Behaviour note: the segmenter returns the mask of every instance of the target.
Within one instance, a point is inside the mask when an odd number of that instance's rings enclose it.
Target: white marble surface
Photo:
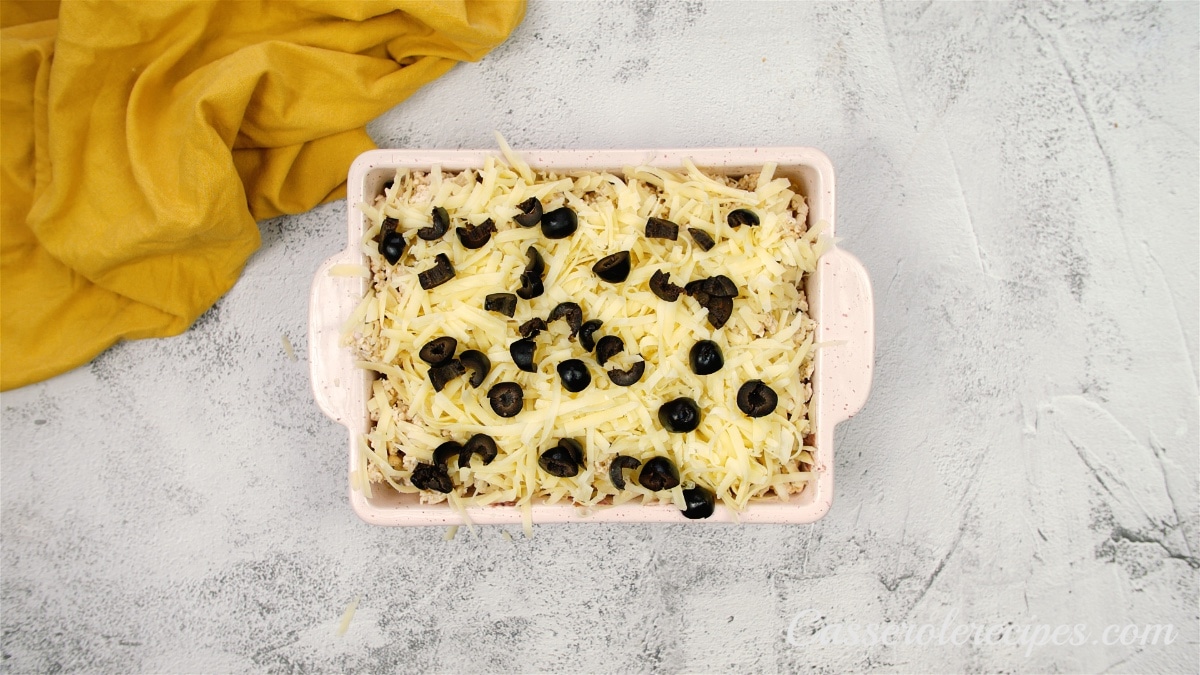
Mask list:
[[[307,289],[318,262],[342,246],[344,202],[262,224],[264,243],[234,290],[180,338],[122,344],[72,374],[3,394],[0,669],[13,672],[356,671],[1034,671],[1195,672],[1200,665],[1197,371],[1198,299],[1198,4],[770,4],[645,2],[534,3],[512,39],[480,63],[460,66],[371,126],[381,146],[489,148],[496,128],[516,147],[616,147],[803,144],[823,148],[837,166],[841,244],[865,261],[876,287],[879,348],[876,387],[866,409],[838,433],[836,505],[824,521],[805,527],[546,526],[526,541],[517,528],[488,528],[443,542],[443,529],[379,529],[360,523],[346,505],[344,430],[321,416],[310,396],[306,362],[285,357],[281,334],[304,353]],[[846,622],[943,625],[947,625],[1086,626],[1086,645],[952,644],[810,645],[813,628]],[[1092,645],[1108,625],[1172,624],[1174,644]],[[362,602],[345,637],[334,634],[344,607],[359,594]]]

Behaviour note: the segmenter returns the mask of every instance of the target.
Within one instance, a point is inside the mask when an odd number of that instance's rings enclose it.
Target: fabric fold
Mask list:
[[[524,3],[483,0],[336,2],[198,2],[30,3],[5,0],[0,18],[0,86],[3,202],[0,244],[0,388],[8,389],[44,379],[85,363],[117,340],[179,334],[231,287],[259,243],[258,219],[299,212],[344,195],[346,172],[354,157],[373,146],[363,126],[460,61],[478,59],[506,39],[524,15]]]

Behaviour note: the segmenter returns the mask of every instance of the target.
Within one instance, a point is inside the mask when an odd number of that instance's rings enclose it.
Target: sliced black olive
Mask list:
[[[602,321],[593,319],[585,322],[581,325],[579,333],[579,339],[580,343],[588,352],[592,352],[596,345],[593,335],[602,325]]]
[[[738,297],[739,291],[735,283],[728,277],[724,275],[717,275],[704,280],[702,287],[705,292],[712,296],[734,298]]]
[[[709,322],[713,327],[718,329],[724,326],[727,321],[731,318],[733,307],[733,302],[732,298],[718,297],[712,297],[705,306],[708,311],[707,318]]]
[[[537,225],[541,219],[543,214],[543,207],[540,201],[537,197],[531,197],[517,205],[521,212],[513,218],[520,226],[528,228]]]
[[[464,449],[462,444],[455,441],[451,440],[441,443],[435,450],[433,454],[433,463],[437,466],[443,466],[451,458],[460,455]]]
[[[457,359],[452,359],[444,364],[430,368],[428,376],[435,391],[440,392],[448,382],[465,373],[465,368],[461,362]]]
[[[489,240],[492,234],[496,232],[496,228],[492,219],[490,217],[478,226],[456,227],[456,232],[463,246],[468,249],[478,249],[485,245]]]
[[[645,370],[645,360],[640,360],[626,370],[612,369],[608,370],[607,373],[611,381],[618,386],[630,386],[639,381],[644,374]]]
[[[557,446],[551,448],[542,453],[539,458],[539,466],[549,474],[559,477],[572,477],[578,474],[583,462],[582,446],[572,439],[562,439]]]
[[[453,357],[457,348],[458,342],[456,339],[450,336],[444,336],[435,339],[425,344],[420,350],[418,355],[424,361],[433,366],[442,365]]]
[[[438,286],[454,278],[455,272],[447,255],[443,253],[439,253],[435,258],[435,266],[418,274],[418,279],[421,286],[424,290],[429,290]]]
[[[534,246],[529,246],[526,252],[528,262],[526,266],[525,272],[536,275],[541,278],[545,269],[544,261],[539,251]]]
[[[707,251],[711,250],[715,246],[715,242],[709,234],[705,231],[689,227],[688,232],[694,241],[702,250]]]
[[[537,367],[534,361],[534,357],[536,348],[536,342],[531,338],[524,338],[513,342],[510,346],[509,351],[515,365],[520,369],[527,372],[537,372]]]
[[[394,265],[399,261],[402,256],[406,246],[405,240],[402,234],[396,231],[391,231],[382,237],[378,249],[380,253],[388,263]]]
[[[494,311],[505,315],[511,318],[515,315],[517,300],[516,295],[509,293],[495,293],[486,295],[484,308],[488,311]]]
[[[410,480],[413,486],[421,490],[428,490],[443,493],[450,493],[453,489],[453,485],[445,468],[439,465],[421,463],[413,470]]]
[[[524,299],[532,299],[541,296],[544,292],[544,286],[540,276],[527,272],[521,274],[520,278],[521,286],[516,292],[518,296]]]
[[[489,372],[491,367],[490,359],[483,352],[476,350],[466,350],[458,357],[461,363],[472,371],[468,381],[471,386],[476,388],[481,385]]]
[[[715,508],[715,494],[703,486],[697,485],[695,487],[682,490],[686,508],[682,512],[685,517],[691,519],[704,519],[713,515]]]
[[[636,458],[625,455],[617,455],[610,464],[609,473],[610,480],[617,489],[625,489],[626,483],[623,473],[626,469],[635,469],[642,463]]]
[[[742,385],[739,389],[736,399],[738,407],[742,412],[751,417],[762,417],[771,413],[776,409],[778,402],[778,397],[775,391],[760,380],[751,380]]]
[[[583,447],[581,443],[571,438],[564,438],[559,440],[559,446],[565,448],[575,462],[581,466],[584,464],[584,458]]]
[[[397,230],[399,224],[398,219],[391,217],[385,217],[381,224],[380,236],[381,238]]]
[[[488,395],[490,404],[494,412],[501,417],[509,418],[518,414],[523,409],[523,393],[519,384],[515,382],[500,382],[493,386],[489,391]]]
[[[581,392],[591,384],[591,376],[584,362],[578,359],[569,359],[558,364],[557,370],[564,388],[573,393]]]
[[[547,450],[540,455],[538,460],[539,466],[549,474],[559,477],[572,477],[578,474],[579,467],[570,456],[568,451],[558,446],[556,446]]]
[[[656,456],[647,461],[642,468],[637,480],[639,485],[651,491],[669,490],[679,485],[680,481],[678,470],[672,461],[666,457]]]
[[[645,233],[648,238],[668,239],[673,241],[677,239],[679,226],[673,222],[665,219],[650,217],[647,222],[645,229]]]
[[[450,222],[449,216],[445,208],[439,206],[432,209],[432,226],[421,228],[417,231],[417,236],[424,240],[430,241],[440,239],[448,231]]]
[[[667,431],[674,433],[685,433],[695,430],[700,423],[701,413],[699,406],[692,398],[682,397],[664,403],[660,408],[658,413],[659,421]]]
[[[603,280],[612,283],[617,283],[625,281],[631,271],[631,260],[629,251],[621,251],[605,257],[596,262],[592,268],[593,272]]]
[[[663,300],[670,302],[676,301],[684,289],[670,282],[670,275],[659,270],[652,275],[649,283],[649,287],[656,296]]]
[[[493,438],[485,434],[477,433],[466,442],[458,456],[458,468],[469,468],[472,455],[478,455],[484,465],[490,464],[496,457],[498,453],[498,448]]]
[[[541,296],[544,292],[542,278],[545,268],[544,262],[542,257],[535,247],[530,246],[526,251],[528,262],[525,270],[520,277],[521,287],[517,290],[517,295],[524,299],[530,299]]]
[[[602,337],[597,341],[595,353],[598,365],[603,366],[607,360],[624,350],[624,343],[620,337],[613,335],[607,335]]]
[[[565,318],[570,329],[570,338],[573,339],[577,336],[582,326],[582,317],[583,315],[581,307],[575,302],[563,302],[558,305],[552,310],[548,316],[548,322],[552,322],[561,318]]]
[[[692,346],[689,355],[690,367],[696,375],[706,375],[714,373],[720,370],[724,364],[722,350],[718,344],[710,340],[701,340]]]
[[[547,329],[547,325],[546,321],[539,317],[534,317],[519,326],[518,331],[523,338],[533,338],[541,332]]]
[[[577,213],[565,206],[543,214],[540,222],[543,235],[549,239],[562,239],[568,237],[576,231],[578,224]]]
[[[700,290],[689,293],[701,306],[708,310],[707,318],[711,326],[718,329],[724,326],[732,315],[733,305],[733,299],[728,297],[717,297]]]
[[[391,189],[394,185],[394,180],[387,180],[383,185],[381,190],[381,194],[386,194],[387,190]]]
[[[736,228],[743,225],[756,226],[760,224],[759,218],[754,212],[747,209],[737,209],[729,213],[727,217],[727,222],[730,227]]]
[[[730,278],[724,275],[716,275],[716,276],[695,280],[685,285],[685,290],[689,295],[694,296],[701,292],[714,297],[736,298],[739,293],[737,286]]]

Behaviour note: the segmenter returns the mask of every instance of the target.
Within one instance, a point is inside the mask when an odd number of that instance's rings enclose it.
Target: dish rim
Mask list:
[[[347,185],[347,247],[326,260],[317,270],[310,298],[309,353],[313,394],[322,411],[349,430],[349,497],[354,512],[367,523],[382,525],[520,524],[524,509],[518,506],[478,506],[457,510],[448,503],[420,504],[417,495],[401,495],[384,484],[368,496],[354,484],[364,456],[357,444],[370,425],[365,403],[373,376],[353,365],[352,351],[340,344],[340,326],[365,293],[367,279],[329,276],[332,265],[366,262],[359,248],[366,220],[359,206],[368,194],[375,195],[397,168],[428,169],[437,164],[444,172],[481,168],[486,157],[502,157],[498,150],[475,150],[374,150],[361,154],[349,169]],[[825,252],[805,284],[810,313],[816,323],[815,341],[825,346],[815,353],[811,401],[816,479],[786,501],[762,497],[738,512],[719,504],[712,518],[688,521],[675,506],[632,503],[584,508],[568,503],[530,505],[532,523],[589,522],[672,522],[811,523],[824,516],[832,505],[834,464],[833,429],[862,408],[869,392],[874,351],[873,308],[869,278],[859,261],[835,245]],[[809,204],[808,226],[824,221],[830,238],[836,234],[833,166],[826,155],[813,147],[781,147],[773,148],[722,148],[602,150],[531,150],[518,153],[531,166],[562,171],[607,170],[619,172],[625,166],[647,165],[676,169],[688,158],[701,168],[733,175],[756,172],[769,162],[777,164],[776,175],[788,176]]]

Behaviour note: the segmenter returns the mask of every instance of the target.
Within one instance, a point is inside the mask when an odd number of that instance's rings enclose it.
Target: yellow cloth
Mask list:
[[[0,1],[0,134],[2,157],[0,187],[0,390],[26,385],[83,364],[119,339],[178,335],[233,285],[249,256],[260,244],[256,220],[301,211],[344,195],[346,172],[354,157],[374,146],[362,127],[461,60],[477,60],[507,37],[523,17],[525,3],[492,0],[247,2],[42,2]]]

